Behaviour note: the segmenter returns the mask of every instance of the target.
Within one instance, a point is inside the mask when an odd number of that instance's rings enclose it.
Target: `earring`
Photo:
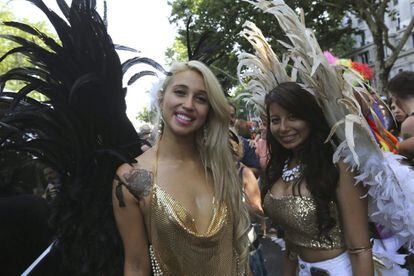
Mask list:
[[[206,145],[207,145],[208,129],[206,123],[203,127],[203,144]]]
[[[158,135],[161,136],[163,132],[164,126],[164,121],[162,115],[161,115],[159,119],[158,128]]]
[[[158,111],[159,112],[158,115],[159,115],[158,122],[158,136],[161,136],[164,131],[164,115],[162,111],[161,106]]]

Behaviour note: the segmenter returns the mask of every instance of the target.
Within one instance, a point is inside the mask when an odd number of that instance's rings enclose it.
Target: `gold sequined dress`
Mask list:
[[[316,207],[313,197],[289,195],[274,197],[270,192],[266,194],[264,201],[264,210],[267,216],[271,218],[274,223],[283,227],[285,231],[285,240],[289,243],[298,246],[313,249],[328,249],[345,248],[344,237],[336,206],[332,201],[330,208],[330,211],[336,219],[336,225],[332,228],[328,234],[328,238],[319,235],[316,216]]]
[[[150,196],[150,203],[149,228],[151,240],[150,253],[153,275],[192,275],[221,276],[240,275],[238,265],[238,259],[233,245],[233,222],[230,210],[223,204],[219,204],[213,201],[213,209],[211,221],[206,233],[201,233],[197,230],[195,222],[190,213],[177,201],[173,198],[158,185],[156,179],[156,168],[154,174],[154,180]]]

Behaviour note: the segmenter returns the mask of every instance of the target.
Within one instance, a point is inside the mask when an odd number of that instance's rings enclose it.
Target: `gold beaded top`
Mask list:
[[[150,223],[151,241],[155,258],[163,275],[238,275],[238,259],[233,246],[233,225],[232,220],[225,205],[214,204],[212,219],[206,233],[199,233],[196,227],[194,220],[184,207],[154,183],[151,198]]]
[[[345,248],[344,237],[336,206],[332,201],[331,207],[331,211],[336,220],[336,224],[330,231],[328,235],[330,240],[323,236],[320,236],[317,225],[316,212],[316,206],[313,198],[305,196],[288,195],[275,198],[271,193],[267,193],[264,200],[264,208],[265,212],[272,220],[275,224],[280,225],[285,229],[285,239],[290,243],[294,245],[314,249],[328,249]]]
[[[195,220],[183,205],[172,197],[160,187],[154,183],[154,191],[156,191],[152,194],[157,196],[152,199],[158,201],[157,204],[162,205],[168,214],[169,217],[175,219],[173,220],[189,233],[195,236],[200,237],[208,237],[212,236],[218,232],[226,221],[227,213],[227,207],[224,205],[219,206],[213,198],[213,213],[209,227],[205,233],[200,233],[197,228]]]
[[[191,276],[195,275],[206,276],[226,276],[243,275],[242,271],[239,267],[239,260],[236,252],[234,248],[233,231],[233,218],[232,213],[224,203],[220,204],[213,199],[213,206],[211,218],[207,231],[201,233],[197,228],[195,219],[181,203],[175,199],[157,184],[157,161],[154,170],[154,181],[151,188],[150,201],[149,228],[151,240],[151,259],[153,271],[158,275],[170,275]]]

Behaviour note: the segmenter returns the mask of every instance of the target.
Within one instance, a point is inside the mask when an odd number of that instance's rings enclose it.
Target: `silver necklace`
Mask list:
[[[291,183],[299,179],[302,175],[303,171],[303,167],[301,163],[291,169],[288,168],[289,160],[288,158],[285,162],[282,172],[282,180],[287,183]]]

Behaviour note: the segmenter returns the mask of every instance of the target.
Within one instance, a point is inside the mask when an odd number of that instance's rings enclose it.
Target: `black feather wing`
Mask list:
[[[7,103],[0,111],[0,154],[11,151],[24,152],[52,166],[61,176],[61,189],[55,202],[54,213],[51,220],[59,242],[55,250],[61,252],[63,262],[62,269],[66,274],[77,275],[121,275],[123,253],[112,213],[111,198],[111,188],[116,169],[121,163],[134,162],[134,157],[140,154],[140,141],[136,132],[126,115],[125,90],[122,86],[123,73],[135,64],[144,63],[163,73],[167,73],[158,63],[146,58],[138,57],[121,64],[105,25],[95,8],[97,2],[90,0],[73,0],[70,7],[62,0],[57,1],[65,18],[61,18],[40,0],[27,0],[38,7],[47,17],[55,29],[60,41],[57,41],[27,24],[16,22],[5,22],[8,26],[16,28],[41,39],[45,45],[43,46],[18,36],[1,35],[0,39],[15,41],[18,45],[0,58],[0,62],[9,55],[20,54],[30,61],[30,66],[12,69],[0,76],[1,90],[8,81],[18,80],[27,84],[17,93],[0,93],[0,101]],[[47,98],[47,102],[37,102],[28,98],[27,94],[35,90]],[[147,71],[133,75],[131,82],[144,75],[156,75]],[[132,50],[126,46],[123,50]]]

